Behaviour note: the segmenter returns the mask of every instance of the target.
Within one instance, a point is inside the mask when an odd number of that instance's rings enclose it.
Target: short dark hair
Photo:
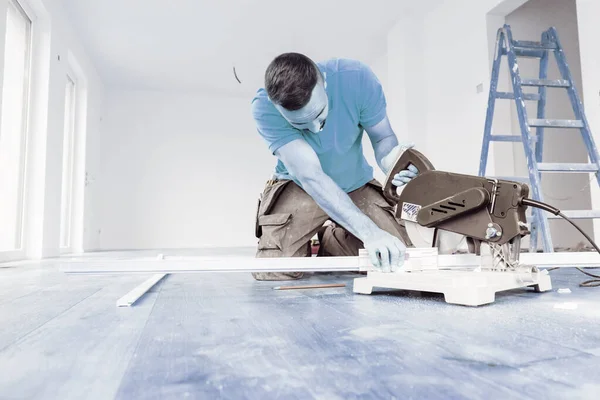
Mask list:
[[[276,57],[269,65],[265,74],[265,88],[270,99],[275,103],[290,111],[297,110],[305,106],[310,100],[312,91],[317,83],[319,75],[319,71],[315,63],[305,55],[297,53],[285,53]]]

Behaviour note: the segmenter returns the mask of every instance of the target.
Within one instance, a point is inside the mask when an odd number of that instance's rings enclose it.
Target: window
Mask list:
[[[76,107],[76,85],[75,80],[66,74],[65,101],[64,126],[63,147],[62,182],[61,207],[61,229],[60,244],[62,249],[70,249],[72,245],[73,211],[74,183],[74,167]]]
[[[22,237],[25,170],[28,123],[31,40],[31,20],[15,0],[8,0],[8,6],[5,42],[4,67],[2,84],[2,99],[0,131],[0,252],[22,250]]]

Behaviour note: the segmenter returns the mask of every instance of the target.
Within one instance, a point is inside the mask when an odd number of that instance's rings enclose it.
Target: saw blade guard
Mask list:
[[[401,171],[407,169],[412,163],[417,169],[419,174],[435,170],[433,164],[420,152],[411,148],[406,150],[400,155],[386,178],[384,186],[384,195],[398,206],[401,201],[401,196],[397,194],[397,187],[392,182],[395,175]],[[462,251],[469,252],[468,244],[465,236],[451,232],[442,231],[438,231],[436,241],[440,254],[451,254]],[[434,237],[436,229],[422,226],[416,222],[408,221],[404,221],[408,236],[415,247],[433,247]]]
[[[419,175],[430,170],[435,170],[433,165],[423,154],[416,150],[412,149],[407,149],[401,154],[388,174],[385,181],[383,191],[384,195],[391,201],[397,204],[400,200],[397,190],[398,187],[392,183],[394,176],[403,170],[406,170],[411,164],[417,168]]]

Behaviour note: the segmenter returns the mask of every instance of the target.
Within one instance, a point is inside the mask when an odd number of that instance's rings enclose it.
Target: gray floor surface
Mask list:
[[[600,288],[579,288],[586,276],[575,270],[552,271],[554,291],[540,294],[520,289],[499,294],[492,305],[473,308],[445,304],[442,295],[399,291],[379,291],[371,295],[356,295],[351,292],[353,274],[315,275],[295,284],[310,282],[347,283],[345,288],[285,291],[271,289],[281,282],[256,282],[247,274],[192,274],[168,276],[132,308],[117,308],[114,302],[148,277],[144,275],[74,276],[62,274],[55,261],[15,266],[0,263],[0,399],[438,399],[600,399]],[[557,288],[571,288],[572,294],[558,294]]]

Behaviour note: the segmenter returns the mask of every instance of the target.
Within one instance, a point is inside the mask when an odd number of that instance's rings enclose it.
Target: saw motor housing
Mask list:
[[[413,149],[407,149],[399,158],[389,173],[384,185],[384,195],[396,204],[396,217],[404,220],[415,222],[424,227],[448,231],[466,236],[470,246],[478,255],[481,241],[501,246],[520,242],[521,238],[529,234],[526,218],[526,206],[521,205],[522,199],[529,196],[529,188],[526,184],[505,180],[460,174],[436,170],[424,155]],[[412,163],[419,171],[418,175],[407,184],[398,195],[392,181],[395,174],[407,168]]]

